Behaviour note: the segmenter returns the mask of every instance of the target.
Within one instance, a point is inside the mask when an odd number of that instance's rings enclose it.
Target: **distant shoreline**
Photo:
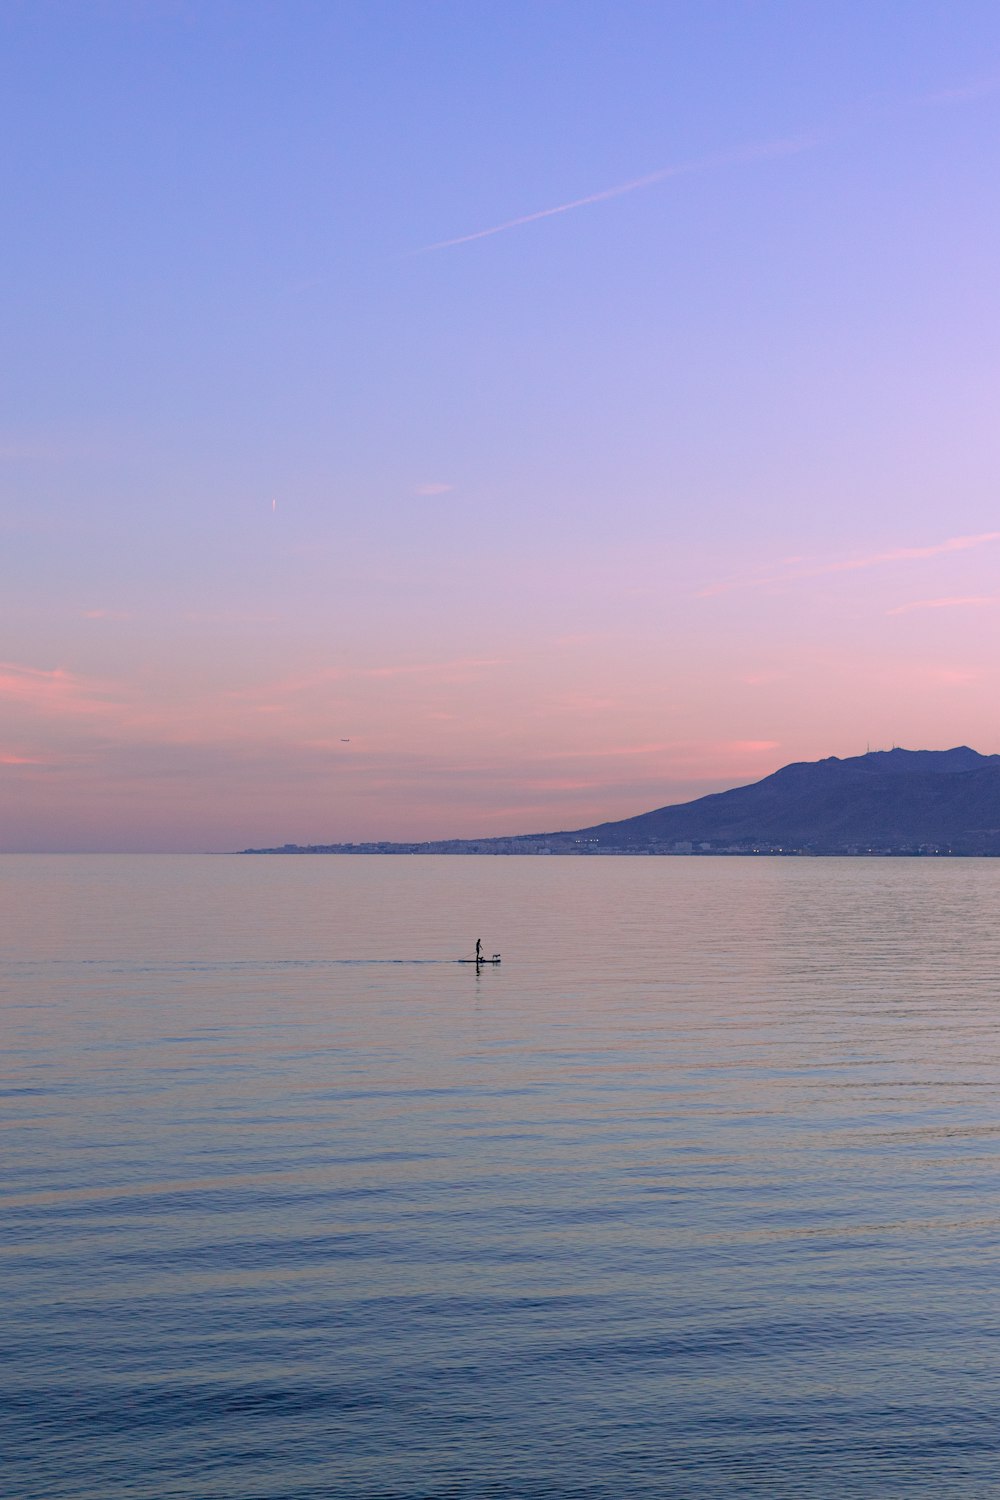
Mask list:
[[[906,858],[915,859],[938,858],[998,858],[996,853],[950,849],[808,848],[793,849],[775,848],[664,850],[630,847],[578,849],[560,848],[535,849],[527,847],[513,849],[467,848],[443,848],[426,845],[390,845],[373,847],[345,845],[341,846],[300,846],[264,848],[247,848],[234,852],[240,855],[280,855],[322,856],[329,855],[465,857],[645,858],[700,858],[713,857],[736,858]]]
[[[411,854],[567,856],[574,857],[731,855],[745,857],[1000,857],[1000,754],[983,755],[965,745],[942,751],[868,751],[864,756],[789,764],[759,782],[619,820],[571,830],[468,839],[362,841],[246,850],[242,853],[296,854]]]

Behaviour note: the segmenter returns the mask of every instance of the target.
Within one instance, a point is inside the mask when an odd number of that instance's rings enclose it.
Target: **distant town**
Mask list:
[[[622,856],[773,855],[806,856],[832,855],[917,856],[953,855],[966,852],[936,845],[882,847],[847,845],[835,848],[774,846],[764,844],[715,846],[708,842],[677,841],[672,844],[653,843],[642,845],[603,845],[597,840],[551,839],[542,841],[530,836],[473,840],[448,840],[419,843],[369,842],[315,845],[287,844],[273,848],[245,849],[246,854],[484,855],[553,856]]]

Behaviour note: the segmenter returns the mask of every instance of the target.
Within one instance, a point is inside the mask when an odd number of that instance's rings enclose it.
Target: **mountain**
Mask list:
[[[678,854],[684,853],[925,854],[1000,855],[1000,755],[983,755],[964,745],[945,751],[880,750],[857,757],[790,764],[756,783],[619,820],[569,832],[426,843],[330,844],[243,851],[249,853],[313,853]]]
[[[1000,755],[984,756],[965,746],[943,751],[878,751],[847,759],[832,757],[813,763],[791,763],[757,783],[549,839],[582,841],[597,849],[673,852],[676,844],[742,852],[758,849],[810,852],[940,852],[1000,854]]]

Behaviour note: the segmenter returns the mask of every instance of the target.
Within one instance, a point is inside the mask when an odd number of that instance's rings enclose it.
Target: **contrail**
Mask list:
[[[532,223],[643,190],[679,176],[740,163],[799,153],[812,149],[843,133],[843,127],[789,139],[747,146],[736,150],[662,168],[648,174],[579,198],[507,220],[489,227],[422,246],[407,253],[418,255],[474,242]],[[887,105],[875,111],[877,115],[893,114],[904,108],[944,106],[973,102],[992,95],[1000,88],[1000,77],[990,76]]]
[[[753,145],[731,152],[665,167],[640,177],[558,205],[526,214],[474,232],[426,245],[410,253],[416,255],[452,247],[491,237],[515,228],[639,191],[676,177],[700,171],[739,163],[795,154],[815,148],[825,137],[814,135]]]
[[[708,598],[739,589],[751,589],[774,586],[839,573],[868,569],[882,564],[911,561],[919,561],[947,554],[969,550],[1000,541],[1000,530],[978,534],[958,536],[922,547],[899,547],[879,553],[844,559],[820,561],[795,570],[761,576],[752,576],[726,580],[699,590],[695,597]]]
[[[948,597],[913,601],[899,605],[886,611],[887,615],[896,616],[920,610],[949,608],[994,606],[1000,602],[1000,596],[966,596],[964,597]]]

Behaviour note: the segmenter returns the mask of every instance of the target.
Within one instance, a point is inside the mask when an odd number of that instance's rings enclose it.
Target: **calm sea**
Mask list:
[[[0,1493],[26,1500],[629,1500],[633,1497],[988,1497],[1000,1492],[1000,860],[16,857],[0,860]],[[480,937],[504,962],[481,973],[455,962]]]

